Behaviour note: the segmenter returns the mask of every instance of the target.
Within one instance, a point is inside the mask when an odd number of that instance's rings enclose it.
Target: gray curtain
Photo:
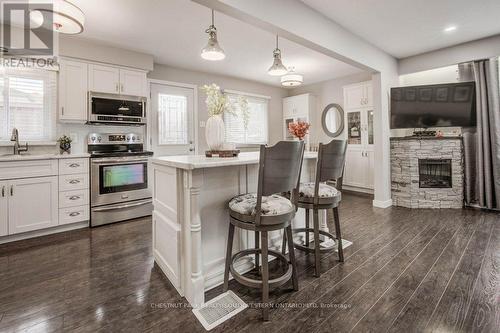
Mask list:
[[[465,162],[465,204],[474,205],[490,209],[500,209],[500,95],[498,57],[487,60],[476,61],[472,64],[476,89],[477,128],[464,130]]]

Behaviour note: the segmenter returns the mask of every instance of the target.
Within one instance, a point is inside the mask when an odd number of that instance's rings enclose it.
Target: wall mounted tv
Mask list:
[[[459,83],[415,86],[407,87],[391,88],[391,128],[418,128],[441,127],[470,127],[476,125],[476,109],[475,86],[475,82],[463,82]]]

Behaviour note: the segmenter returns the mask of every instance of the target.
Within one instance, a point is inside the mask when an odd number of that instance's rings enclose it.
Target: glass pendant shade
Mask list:
[[[44,14],[52,14],[53,30],[60,33],[67,34],[78,34],[84,31],[85,18],[84,14],[80,8],[68,1],[64,0],[54,0],[52,10],[46,8],[34,9],[30,12],[30,20],[39,27],[44,23]]]
[[[214,12],[212,9],[212,23],[206,31],[209,36],[208,42],[206,46],[202,49],[201,53],[201,57],[206,60],[214,61],[223,60],[225,56],[224,50],[220,46],[217,39],[217,30],[214,24]]]
[[[287,69],[283,64],[281,58],[281,51],[278,47],[278,36],[276,36],[276,48],[273,52],[273,63],[269,69],[268,70],[268,74],[274,76],[280,76],[285,74],[289,71]]]

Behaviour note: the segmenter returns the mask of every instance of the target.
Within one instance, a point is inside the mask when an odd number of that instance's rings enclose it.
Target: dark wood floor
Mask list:
[[[274,291],[270,300],[277,306],[271,311],[270,322],[262,323],[258,308],[249,308],[212,331],[219,332],[379,332],[418,332],[425,331],[448,332],[496,332],[500,326],[500,218],[499,214],[468,210],[412,210],[401,208],[377,209],[372,207],[370,198],[345,194],[340,213],[344,237],[355,243],[345,251],[346,261],[340,265],[335,254],[322,256],[322,278],[313,277],[313,257],[297,252],[300,275],[300,291],[294,293],[288,285]],[[171,332],[204,332],[187,305],[154,264],[152,257],[150,219],[136,221],[54,235],[0,246],[0,332]],[[230,288],[251,305],[259,301],[259,292],[242,287],[232,281]],[[207,299],[221,293],[221,287],[207,293]]]

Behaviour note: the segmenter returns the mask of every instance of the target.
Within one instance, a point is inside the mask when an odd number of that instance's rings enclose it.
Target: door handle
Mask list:
[[[13,185],[11,185],[10,190],[10,194],[12,197],[14,193],[13,189]]]
[[[5,197],[5,186],[2,186],[2,191],[1,194],[2,192],[2,197]]]

